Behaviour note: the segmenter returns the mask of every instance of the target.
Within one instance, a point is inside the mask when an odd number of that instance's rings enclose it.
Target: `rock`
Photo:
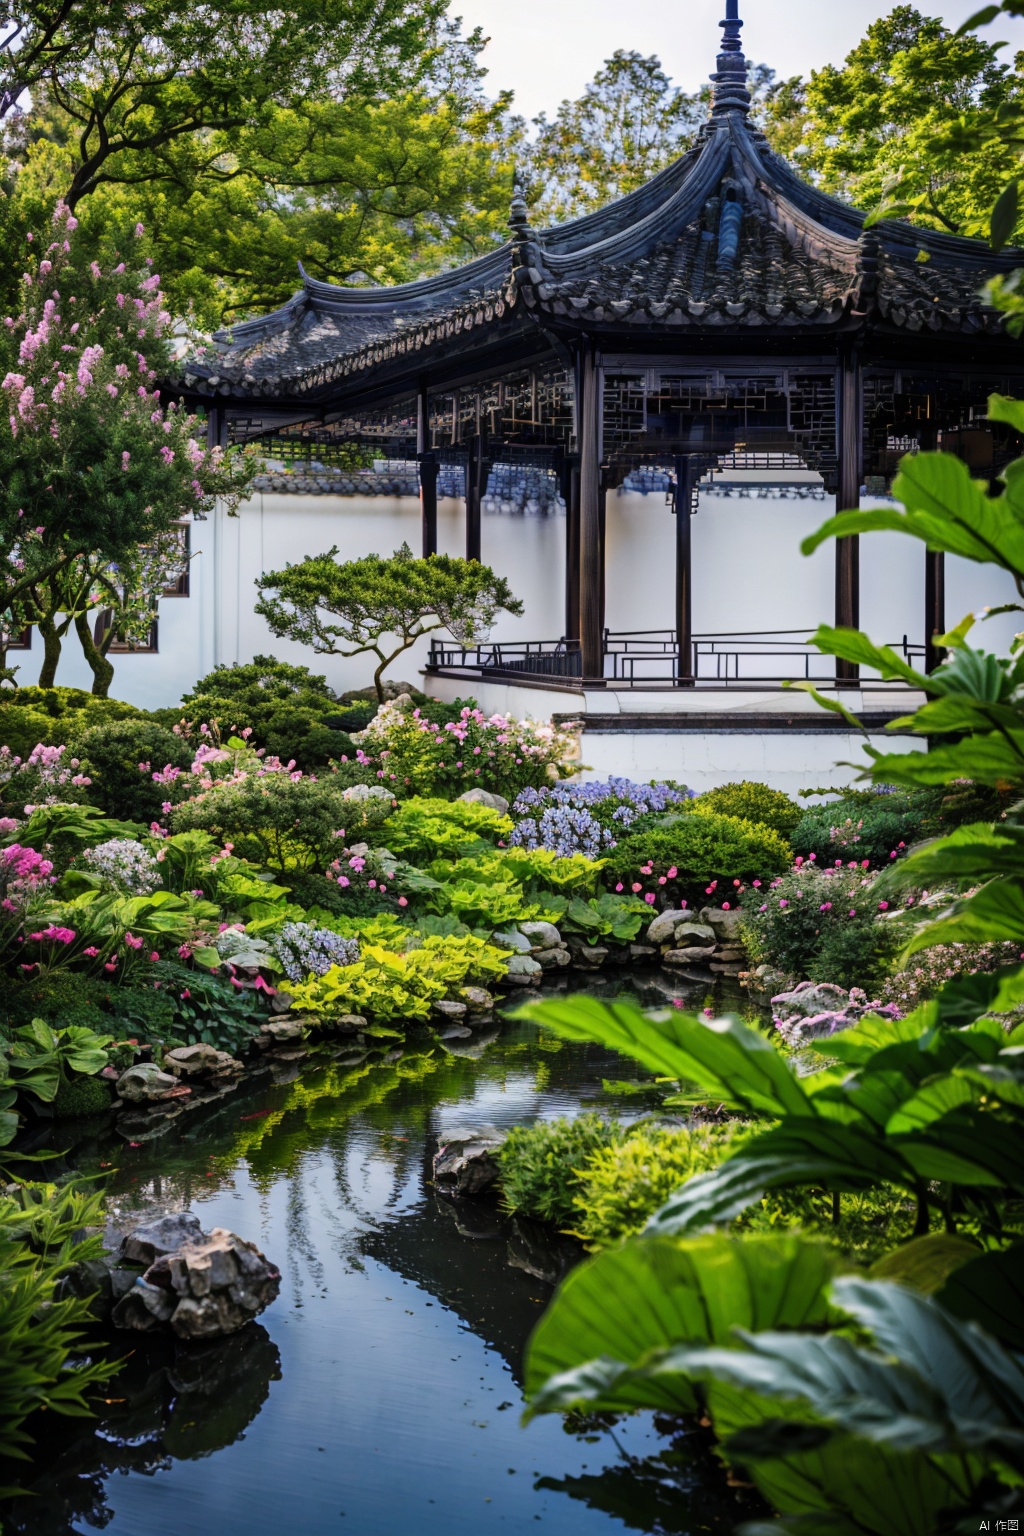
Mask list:
[[[742,967],[741,963],[736,962],[732,963],[725,963],[714,961],[710,964],[710,968],[713,973],[737,976],[741,975]]]
[[[331,1019],[325,1022],[325,1026],[335,1033],[350,1035],[361,1034],[367,1027],[367,1019],[363,1016],[352,1014],[344,1014]]]
[[[737,909],[724,910],[720,908],[707,907],[700,912],[701,921],[711,927],[719,941],[723,943],[735,943],[739,939],[742,927],[743,916],[741,910]]]
[[[509,814],[510,802],[502,796],[475,787],[458,797],[463,802],[483,805],[496,811],[503,816]]]
[[[677,924],[690,920],[690,914],[684,911],[676,910],[669,910],[658,914],[648,927],[646,938],[647,944],[660,946],[673,940]]]
[[[714,947],[717,941],[714,930],[708,925],[689,920],[678,924],[675,928],[673,936],[673,947],[679,948],[688,947]]]
[[[450,1020],[457,1020],[465,1017],[468,1009],[466,1004],[450,1000],[441,1000],[433,1003],[433,1011]]]
[[[491,942],[499,947],[522,954],[530,954],[533,947],[529,938],[517,931],[503,931],[492,934]]]
[[[643,962],[647,960],[653,961],[656,957],[658,952],[654,945],[634,943],[629,946],[629,954],[631,959],[635,962]]]
[[[823,1038],[853,1026],[869,1012],[890,1020],[900,1016],[896,1006],[870,1002],[862,989],[852,988],[849,992],[835,984],[817,984],[807,981],[788,992],[772,998],[775,1028],[790,1045],[798,1045],[809,1040]]]
[[[696,946],[667,950],[663,955],[663,962],[667,965],[682,965],[686,966],[709,963],[715,952],[712,948]]]
[[[293,1016],[286,1019],[274,1020],[262,1024],[256,1042],[258,1048],[264,1049],[294,1041],[301,1041],[304,1037],[306,1025],[302,1017]]]
[[[243,1064],[228,1054],[204,1043],[178,1048],[165,1053],[163,1066],[177,1077],[234,1075],[243,1071]]]
[[[187,1093],[189,1089],[181,1087],[176,1077],[162,1071],[154,1063],[138,1063],[128,1068],[117,1080],[116,1091],[120,1099],[134,1103],[159,1101],[173,1094]]]
[[[773,1011],[780,1015],[810,1017],[828,1011],[842,1010],[849,1004],[850,994],[840,985],[805,981],[789,992],[771,998]]]
[[[483,987],[473,986],[459,988],[459,996],[462,1001],[471,1012],[488,1012],[493,1009],[495,1000],[493,994]],[[527,957],[513,957],[513,962],[517,959],[524,959]]]
[[[609,955],[609,950],[603,946],[592,946],[580,945],[574,952],[573,957],[578,965],[590,969],[597,969],[604,965]]]
[[[716,954],[716,959],[723,962],[743,962],[746,957],[746,952],[742,947],[736,946],[732,947],[726,946],[722,946],[717,949]]]
[[[551,949],[539,950],[535,957],[538,964],[545,970],[552,970],[567,967],[571,962],[570,952],[564,948]]]
[[[513,955],[508,963],[508,975],[510,979],[521,978],[532,980],[541,974],[542,968],[538,962],[530,956],[522,955]]]
[[[449,1133],[433,1158],[433,1173],[435,1182],[444,1192],[457,1196],[477,1195],[493,1187],[499,1177],[500,1169],[494,1155],[506,1139],[504,1133],[490,1125],[473,1128],[460,1129]]]
[[[472,1038],[473,1031],[465,1026],[453,1025],[440,1032],[438,1039],[443,1042],[455,1039],[465,1039]]]
[[[148,1266],[158,1258],[189,1244],[203,1241],[205,1237],[198,1217],[189,1211],[167,1214],[131,1228],[122,1239],[119,1256],[127,1261]]]
[[[144,1263],[146,1253],[159,1249],[147,1267],[115,1305],[110,1318],[115,1326],[144,1332],[165,1325],[182,1339],[216,1338],[235,1332],[256,1316],[278,1295],[280,1273],[253,1244],[220,1227],[206,1235],[192,1213],[181,1213],[130,1231],[123,1244],[125,1258],[135,1255]],[[172,1247],[165,1246],[174,1236],[175,1224],[183,1239]]]
[[[551,950],[562,946],[562,938],[556,926],[549,922],[540,921],[524,922],[519,925],[521,933],[529,939],[533,948],[537,950]]]
[[[343,800],[359,803],[364,803],[370,800],[393,800],[394,796],[391,791],[380,785],[358,785],[351,786],[343,791]]]

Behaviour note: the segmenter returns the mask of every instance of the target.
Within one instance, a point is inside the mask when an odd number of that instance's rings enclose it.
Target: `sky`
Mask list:
[[[513,0],[452,0],[451,12],[463,16],[467,27],[480,25],[491,40],[482,60],[489,70],[488,88],[515,90],[517,110],[531,117],[544,110],[550,115],[563,98],[579,96],[602,62],[618,48],[658,54],[673,80],[688,90],[697,89],[713,68],[719,34],[717,24],[725,12],[724,0]],[[752,61],[769,64],[781,76],[806,73],[829,62],[839,62],[863,34],[869,23],[893,7],[884,0],[742,0],[745,51]],[[980,8],[981,0],[916,0],[923,13],[942,16],[949,26],[958,26]],[[993,41],[1005,39],[1015,49],[1024,49],[1024,19],[1001,19],[980,34]]]

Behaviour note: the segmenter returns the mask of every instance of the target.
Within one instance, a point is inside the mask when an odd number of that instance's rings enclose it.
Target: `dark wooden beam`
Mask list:
[[[480,561],[482,557],[482,500],[486,475],[486,470],[483,454],[483,440],[480,434],[475,434],[470,443],[466,475],[466,559]]]
[[[840,363],[837,396],[837,444],[839,467],[837,498],[837,512],[859,509],[862,468],[863,412],[862,373],[858,354],[851,352]],[[835,563],[835,622],[837,627],[859,628],[860,583],[859,538],[836,540]],[[853,663],[838,659],[836,673],[839,684],[858,685],[860,668]]]
[[[422,534],[422,553],[424,558],[438,554],[438,499],[437,490],[439,467],[437,456],[430,451],[421,455],[419,462],[419,471],[421,502]]]
[[[945,555],[941,552],[926,551],[925,616],[926,672],[932,673],[945,660],[945,651],[934,644],[935,636],[946,634],[945,565]]]
[[[603,610],[604,573],[601,528],[602,491],[600,457],[600,376],[593,350],[587,345],[581,351],[577,370],[578,392],[578,421],[580,464],[580,514],[579,543],[580,586],[579,607],[583,678],[598,679],[604,675]]]
[[[691,524],[693,491],[700,472],[690,455],[677,456],[674,507],[676,522],[676,623],[678,652],[676,677],[680,686],[694,686],[692,589],[692,531]]]
[[[578,463],[568,459],[562,468],[561,481],[562,493],[566,506],[565,589],[565,617],[564,638],[578,641],[580,637],[580,472]]]

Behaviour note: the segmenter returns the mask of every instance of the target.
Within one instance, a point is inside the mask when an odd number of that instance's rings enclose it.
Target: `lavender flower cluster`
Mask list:
[[[82,855],[82,861],[112,889],[129,896],[143,896],[151,894],[163,884],[157,862],[151,854],[139,844],[129,839],[115,837],[88,850]]]
[[[309,975],[324,976],[333,966],[348,966],[359,960],[359,946],[356,940],[342,938],[329,929],[321,929],[307,923],[291,922],[282,926],[274,941],[275,950],[289,980],[294,983],[303,982]]]
[[[532,849],[545,848],[566,858],[578,852],[594,860],[615,846],[617,835],[629,828],[643,815],[664,812],[672,806],[694,797],[691,791],[679,790],[664,784],[639,784],[624,778],[613,777],[606,781],[556,785],[540,790],[529,788],[522,791],[514,803],[513,814],[519,818],[509,840],[511,845]]]

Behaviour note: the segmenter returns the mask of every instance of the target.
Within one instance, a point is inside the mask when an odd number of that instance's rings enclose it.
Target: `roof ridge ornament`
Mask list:
[[[739,0],[726,0],[726,17],[720,24],[724,34],[721,49],[717,59],[717,72],[711,76],[714,87],[712,118],[718,119],[737,112],[747,117],[751,106],[751,98],[747,83],[748,66],[743,51],[741,38],[743,23],[739,14]]]

